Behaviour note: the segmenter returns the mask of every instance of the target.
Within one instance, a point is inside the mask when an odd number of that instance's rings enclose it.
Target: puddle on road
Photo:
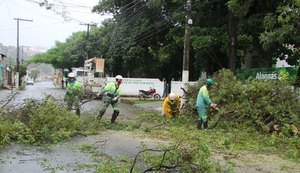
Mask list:
[[[93,161],[92,154],[82,152],[79,148],[83,145],[88,145],[92,146],[101,152],[114,157],[126,156],[127,157],[134,157],[141,149],[141,144],[144,144],[153,149],[157,145],[165,142],[161,141],[157,141],[150,139],[135,138],[133,133],[121,131],[105,131],[98,135],[83,137],[78,137],[68,142],[60,144],[48,146],[49,147],[41,146],[29,146],[17,144],[9,146],[4,146],[0,147],[0,172],[3,173],[42,173],[41,172],[80,173],[94,172],[92,165],[97,164]]]

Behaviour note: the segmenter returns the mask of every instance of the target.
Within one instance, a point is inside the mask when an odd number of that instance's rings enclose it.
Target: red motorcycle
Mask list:
[[[161,97],[157,92],[156,94],[156,89],[154,88],[149,87],[151,88],[147,91],[143,90],[139,90],[139,96],[138,96],[141,101],[142,99],[145,100],[147,98],[152,98],[153,96],[154,100],[160,100],[161,98]]]

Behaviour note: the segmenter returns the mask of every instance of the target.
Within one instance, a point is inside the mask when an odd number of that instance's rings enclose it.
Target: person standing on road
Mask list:
[[[69,111],[70,109],[71,111],[73,104],[75,107],[76,113],[79,117],[80,113],[80,103],[81,97],[83,92],[81,83],[77,81],[76,82],[75,74],[73,73],[69,73],[68,76],[69,77],[68,82],[66,87],[67,91],[64,99],[67,103]]]
[[[213,103],[210,98],[209,95],[208,91],[214,82],[213,79],[209,78],[206,82],[200,89],[198,93],[197,98],[196,105],[199,118],[197,122],[197,128],[201,130],[202,122],[205,130],[208,126],[207,108],[208,107],[210,107],[214,109],[218,109],[217,106],[217,104]]]
[[[106,111],[109,105],[112,105],[114,111],[113,112],[111,120],[111,123],[114,123],[119,114],[119,103],[118,105],[119,98],[121,94],[121,90],[120,86],[122,82],[123,78],[121,75],[117,75],[115,78],[115,82],[111,82],[106,85],[103,89],[99,91],[98,96],[98,97],[103,95],[106,93],[107,93],[105,97],[103,99],[103,105],[99,113],[98,118],[100,120]]]
[[[180,101],[179,96],[174,93],[170,93],[165,99],[162,106],[162,115],[170,119],[171,118],[173,118],[179,115],[180,105]]]

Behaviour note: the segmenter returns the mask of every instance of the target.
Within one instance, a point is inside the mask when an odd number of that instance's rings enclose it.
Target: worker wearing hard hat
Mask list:
[[[205,129],[206,128],[208,127],[207,107],[210,107],[214,109],[218,109],[217,106],[217,104],[213,103],[210,98],[209,95],[208,91],[213,84],[214,83],[213,79],[208,78],[206,82],[200,89],[197,96],[197,100],[196,105],[199,118],[197,122],[197,128],[200,130],[203,123]]]
[[[111,120],[111,123],[114,123],[119,114],[119,108],[118,104],[119,98],[121,94],[121,88],[120,86],[122,82],[123,78],[121,75],[117,75],[115,78],[115,82],[111,82],[106,85],[103,89],[99,91],[98,96],[101,96],[107,93],[105,97],[103,98],[104,102],[104,104],[99,113],[98,118],[99,119],[101,119],[104,114],[111,103],[114,111],[113,112]]]
[[[179,96],[174,93],[170,93],[165,99],[162,106],[162,115],[170,119],[171,118],[173,118],[179,115],[180,103],[180,101]]]
[[[67,103],[69,111],[70,109],[71,111],[73,104],[75,107],[76,113],[79,117],[80,113],[80,99],[82,95],[83,91],[81,83],[77,81],[76,80],[74,73],[69,73],[68,76],[68,82],[66,87],[67,91],[64,99]]]

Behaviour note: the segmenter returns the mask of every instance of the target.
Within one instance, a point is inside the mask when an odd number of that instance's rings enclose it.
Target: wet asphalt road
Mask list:
[[[21,105],[23,104],[25,99],[31,99],[40,100],[44,99],[46,95],[50,95],[54,97],[60,102],[64,104],[62,100],[66,92],[67,91],[59,87],[55,87],[51,81],[46,81],[44,82],[38,82],[33,85],[29,85],[23,90],[19,91],[19,92],[7,105],[7,107],[12,107],[10,108],[22,106]],[[160,110],[160,109],[162,103],[158,102],[142,104],[137,105],[139,106],[130,105],[122,102],[118,105],[120,106],[120,114],[118,118],[129,118],[127,119],[135,118],[136,114],[136,110],[137,111],[141,109],[146,110]],[[87,112],[91,112],[97,114],[101,107],[103,103],[101,100],[93,100],[91,101],[86,103],[81,106],[81,113]],[[109,107],[105,114],[104,113],[104,117],[106,116],[110,117],[113,112],[113,110],[110,105]]]
[[[48,146],[29,146],[21,144],[15,144],[8,146],[0,146],[0,173],[39,173],[50,172],[69,173],[74,172],[79,173],[94,172],[95,167],[85,167],[82,165],[92,165],[96,164],[92,157],[92,153],[85,153],[79,150],[82,145],[89,145],[106,154],[113,157],[125,156],[130,157],[134,157],[141,148],[141,144],[144,144],[150,147],[166,142],[143,138],[137,138],[133,133],[124,131],[115,131],[109,130],[92,136],[84,137],[77,137],[65,143]],[[53,86],[52,82],[40,82],[33,85],[27,86],[25,90],[19,92],[11,101],[8,105],[10,107],[22,105],[24,99],[32,99],[41,100],[47,95],[51,95],[58,99],[62,99],[66,91],[60,88]],[[147,110],[159,109],[161,103],[144,104],[137,106],[128,104],[120,103],[120,115],[116,121],[122,121],[123,118],[130,119],[134,119],[139,111],[142,109]],[[82,105],[82,111],[95,112],[96,114],[100,107],[102,101],[98,100],[95,100]],[[111,106],[104,116],[110,117],[112,113]]]

